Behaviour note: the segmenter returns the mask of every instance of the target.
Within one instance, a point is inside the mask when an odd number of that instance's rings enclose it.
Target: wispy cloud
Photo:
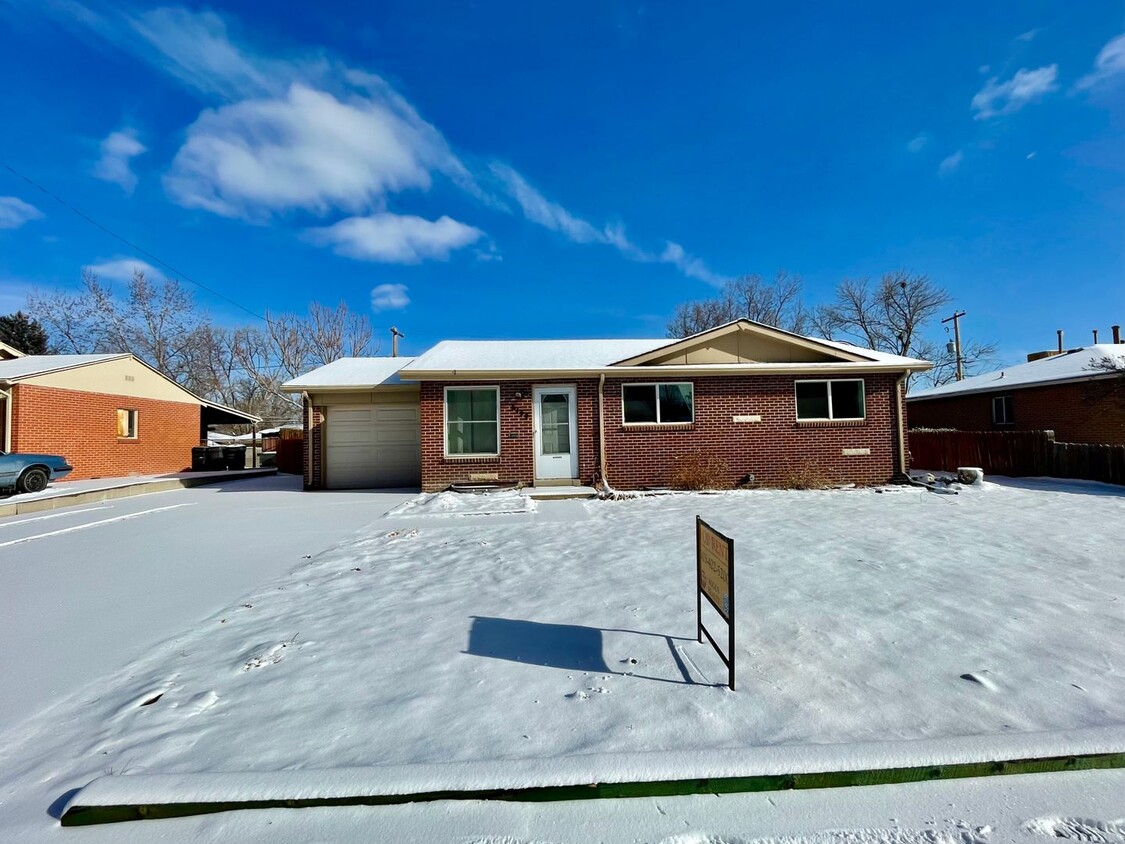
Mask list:
[[[1125,34],[1121,34],[1110,40],[1099,52],[1096,58],[1093,71],[1079,79],[1075,86],[1076,90],[1087,90],[1119,78],[1125,75]]]
[[[152,280],[164,278],[164,273],[149,263],[139,259],[124,257],[118,257],[113,259],[94,264],[86,265],[83,269],[96,275],[99,279],[121,283],[126,283],[132,280],[135,271],[141,271],[148,279]]]
[[[148,150],[138,139],[136,130],[129,128],[111,133],[102,141],[100,147],[101,155],[93,169],[93,175],[102,180],[117,184],[130,195],[135,189],[138,179],[131,167],[131,159]]]
[[[982,120],[1014,112],[1057,88],[1058,64],[1053,64],[1033,70],[1021,69],[1009,80],[1001,82],[998,77],[991,77],[984,87],[972,98],[971,107],[976,113],[975,119]]]
[[[247,47],[236,39],[237,22],[213,12],[163,7],[140,13],[91,11],[76,0],[54,0],[45,11],[76,31],[94,32],[114,47],[135,55],[211,102],[193,123],[163,182],[170,197],[184,206],[259,223],[297,211],[348,217],[305,235],[348,256],[366,260],[405,262],[448,257],[450,251],[483,236],[479,228],[444,217],[434,221],[385,213],[389,196],[409,191],[428,191],[440,177],[490,209],[509,212],[512,200],[527,220],[558,232],[574,243],[611,245],[627,260],[672,264],[687,276],[719,284],[725,279],[679,248],[648,252],[627,238],[622,223],[598,227],[541,194],[515,168],[497,163],[478,173],[467,165],[441,134],[383,77],[343,64],[324,51],[285,56],[267,55]]]
[[[370,296],[373,311],[395,310],[407,307],[410,301],[407,291],[407,286],[403,284],[382,284],[372,288]]]
[[[710,270],[702,260],[686,253],[680,244],[669,242],[661,253],[653,253],[637,245],[626,234],[622,223],[609,224],[600,228],[572,213],[561,205],[548,199],[515,170],[506,164],[494,162],[491,166],[491,170],[505,192],[515,200],[527,219],[553,231],[561,233],[573,242],[585,244],[595,243],[611,246],[627,259],[645,263],[666,263],[675,266],[683,275],[718,286],[729,279]]]
[[[43,218],[44,214],[36,207],[14,196],[0,197],[0,230],[7,229],[16,229],[30,221]]]
[[[1038,34],[1042,30],[1039,28],[1034,28],[1017,35],[1015,40],[1026,43],[1030,43]]]
[[[949,176],[958,169],[963,159],[963,151],[959,150],[943,159],[939,165],[938,172],[940,176]]]
[[[928,145],[931,139],[929,134],[925,132],[921,132],[907,143],[907,148],[910,153],[918,153]]]
[[[481,230],[444,216],[433,222],[413,215],[398,215],[382,212],[368,216],[347,218],[327,227],[310,229],[306,234],[307,239],[316,244],[330,246],[337,254],[356,259],[387,263],[415,264],[427,260],[447,260],[451,252],[473,243],[484,235]]]

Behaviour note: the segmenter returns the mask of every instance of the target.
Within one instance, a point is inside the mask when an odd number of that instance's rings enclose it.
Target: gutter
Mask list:
[[[12,411],[13,398],[12,387],[10,384],[7,388],[0,388],[0,392],[5,398],[4,423],[3,451],[7,453],[11,452]]]
[[[715,364],[683,365],[616,366],[579,369],[539,370],[417,370],[400,373],[403,381],[457,380],[468,381],[545,379],[611,377],[642,377],[646,378],[686,376],[705,377],[719,377],[735,375],[785,375],[792,374],[837,376],[851,374],[913,372],[921,372],[933,368],[929,362],[904,367],[901,363],[879,363],[861,364],[842,362],[830,363],[752,366]]]
[[[901,473],[904,477],[909,478],[906,454],[905,411],[905,405],[903,397],[905,382],[910,372],[905,370],[895,382],[895,393],[898,449],[899,463]]]
[[[599,438],[599,471],[603,492],[608,492],[610,488],[607,476],[607,463],[605,437],[604,410],[604,394],[605,374],[603,373],[599,376],[598,393],[598,416]]]

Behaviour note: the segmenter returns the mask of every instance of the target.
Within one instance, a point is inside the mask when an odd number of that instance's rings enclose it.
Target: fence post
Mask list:
[[[1055,433],[1053,430],[1045,430],[1043,433],[1043,447],[1042,451],[1043,469],[1041,475],[1055,477],[1056,452]]]

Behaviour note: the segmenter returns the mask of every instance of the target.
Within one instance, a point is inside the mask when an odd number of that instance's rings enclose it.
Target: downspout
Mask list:
[[[604,392],[605,374],[601,373],[599,377],[598,396],[599,453],[599,465],[600,479],[603,493],[609,493],[611,489],[606,475],[606,457],[604,411]]]
[[[904,371],[901,376],[897,379],[895,392],[897,412],[897,426],[899,461],[900,471],[903,477],[909,478],[906,453],[905,410],[903,395],[904,384],[909,375],[909,371]]]
[[[11,452],[12,407],[13,399],[11,387],[4,389],[0,389],[5,398],[3,450],[6,454]]]

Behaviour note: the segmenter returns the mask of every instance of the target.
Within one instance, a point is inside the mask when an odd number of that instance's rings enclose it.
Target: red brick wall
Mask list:
[[[695,422],[685,426],[623,426],[621,419],[621,385],[638,379],[607,379],[604,392],[608,475],[611,485],[621,489],[668,485],[676,462],[698,452],[715,455],[727,463],[732,484],[751,474],[757,486],[785,486],[792,472],[808,465],[827,481],[871,484],[889,481],[897,470],[893,374],[865,377],[867,419],[860,423],[797,424],[793,376],[744,376],[646,380],[662,381],[693,380]],[[423,488],[436,491],[476,473],[497,472],[502,480],[534,482],[531,382],[501,383],[500,456],[491,459],[444,457],[443,403],[445,383],[421,384],[421,422]],[[576,383],[578,396],[579,480],[589,484],[596,480],[598,454],[597,431],[597,380],[561,381],[552,383]],[[733,415],[762,415],[761,423],[733,423]],[[870,455],[844,457],[843,448],[869,448]]]
[[[13,387],[12,450],[27,453],[47,453],[64,455],[75,468],[66,480],[177,472],[190,469],[192,448],[200,444],[200,409],[198,405],[44,387],[24,384]],[[138,410],[138,437],[134,440],[117,438],[117,409]]]
[[[1053,430],[1057,442],[1108,444],[1118,445],[1125,444],[1125,404],[1106,395],[1112,382],[1108,380],[1044,386],[913,401],[909,402],[908,414],[911,427],[944,428],[984,431],[991,430]],[[995,396],[1012,395],[1015,421],[1013,425],[997,426],[992,423],[991,403]]]

